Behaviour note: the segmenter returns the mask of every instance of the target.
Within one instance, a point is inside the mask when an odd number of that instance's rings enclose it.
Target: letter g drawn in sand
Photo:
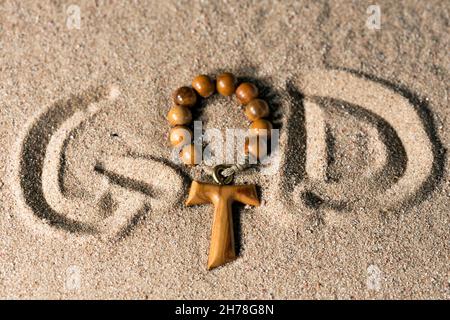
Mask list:
[[[156,159],[121,156],[108,156],[104,159],[96,159],[96,165],[86,169],[90,184],[95,186],[95,192],[81,199],[66,195],[63,191],[65,152],[71,138],[89,119],[93,119],[102,109],[113,102],[119,96],[119,90],[115,87],[101,88],[91,88],[79,95],[74,95],[67,99],[56,103],[36,117],[24,131],[24,136],[19,138],[15,160],[12,161],[13,173],[12,183],[16,185],[18,204],[23,206],[19,212],[31,229],[40,232],[75,236],[84,235],[102,237],[109,239],[119,239],[127,234],[146,213],[152,205],[160,205],[162,200],[155,201],[148,191],[149,187],[145,180],[153,184],[153,179],[162,181],[166,178],[154,174],[151,178],[147,173],[151,167],[167,175],[174,174],[173,169]],[[137,181],[128,176],[132,168],[139,168],[144,172],[137,178],[145,181]],[[115,204],[108,209],[107,216],[100,213],[104,202]]]

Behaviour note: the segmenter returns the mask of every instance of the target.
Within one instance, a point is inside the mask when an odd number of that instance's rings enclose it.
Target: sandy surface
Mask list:
[[[0,2],[0,298],[194,298],[198,299],[227,298],[297,299],[302,298],[450,298],[450,189],[447,154],[450,137],[449,102],[450,4],[446,1],[381,1],[381,30],[369,30],[366,25],[368,1],[271,2],[267,1],[160,1],[129,3],[97,1],[39,3],[35,1]],[[172,89],[188,84],[196,73],[213,74],[227,70],[256,83],[271,106],[274,121],[281,132],[280,146],[281,166],[275,175],[265,176],[256,169],[238,177],[236,182],[257,183],[263,205],[257,209],[239,206],[235,216],[240,258],[208,273],[206,265],[212,219],[212,206],[183,207],[191,179],[209,179],[200,169],[188,169],[171,163],[166,118]],[[232,99],[212,98],[200,116],[207,126],[221,129],[244,127],[247,123]],[[67,29],[66,12],[69,4],[80,5],[81,29]]]

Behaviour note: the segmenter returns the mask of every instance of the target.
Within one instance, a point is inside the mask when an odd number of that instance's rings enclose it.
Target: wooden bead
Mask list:
[[[238,86],[236,90],[236,96],[240,103],[244,105],[248,104],[250,101],[258,97],[259,92],[257,87],[254,84],[246,82]]]
[[[250,135],[255,135],[259,137],[263,137],[270,138],[271,134],[271,131],[273,127],[270,121],[269,121],[265,119],[259,119],[255,121],[250,125]]]
[[[169,140],[171,145],[173,146],[177,146],[186,144],[190,144],[192,140],[192,132],[188,127],[184,126],[176,126],[171,129],[169,133]]]
[[[216,86],[217,90],[220,94],[224,96],[228,96],[232,95],[235,91],[237,81],[235,76],[231,73],[224,73],[217,76],[216,81]]]
[[[192,87],[196,90],[199,95],[205,98],[210,96],[214,93],[215,89],[215,86],[213,82],[208,76],[204,75],[198,75],[193,79],[192,83]]]
[[[178,105],[175,105],[170,109],[168,113],[167,118],[171,126],[184,125],[189,124],[192,120],[192,114],[190,110],[186,107]]]
[[[175,104],[188,107],[191,107],[195,105],[197,101],[197,96],[195,92],[192,88],[188,87],[179,87],[173,94],[173,99]]]
[[[245,110],[245,114],[250,121],[254,121],[268,116],[269,114],[269,107],[266,101],[265,101],[261,99],[253,99],[246,105]]]
[[[256,136],[257,137],[251,137],[246,139],[245,144],[245,154],[249,156],[251,160],[255,160],[259,160],[264,159],[267,155],[267,140]]]
[[[182,162],[186,165],[192,166],[201,162],[201,151],[199,147],[198,147],[194,144],[191,144],[184,146],[181,151],[181,158]]]

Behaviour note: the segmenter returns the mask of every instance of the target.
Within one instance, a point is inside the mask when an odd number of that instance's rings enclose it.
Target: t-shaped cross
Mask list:
[[[225,185],[203,184],[193,180],[190,190],[186,205],[195,205],[199,204],[212,203],[215,207],[208,263],[208,270],[224,264],[236,258],[232,217],[232,202],[237,201],[246,204],[256,206],[260,205],[256,192],[255,185]]]

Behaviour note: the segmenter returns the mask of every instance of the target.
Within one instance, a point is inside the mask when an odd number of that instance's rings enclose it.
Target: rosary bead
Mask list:
[[[228,96],[232,95],[235,91],[237,81],[235,77],[232,73],[224,73],[217,76],[216,80],[216,84],[217,90],[220,94],[224,96]]]
[[[214,93],[215,89],[215,87],[214,83],[208,76],[204,75],[198,75],[193,79],[192,83],[192,87],[196,90],[199,95],[205,98],[209,97],[210,96]]]
[[[267,143],[266,139],[262,139],[259,137],[251,137],[246,139],[245,144],[245,154],[254,159],[260,160],[266,157],[267,153]]]
[[[184,126],[178,126],[171,128],[169,135],[169,140],[171,145],[175,147],[179,145],[190,144],[192,140],[192,132],[188,127]]]
[[[266,101],[265,101],[261,99],[253,99],[246,105],[245,110],[245,114],[250,121],[254,121],[268,116],[269,114],[269,107]]]
[[[168,113],[167,118],[171,126],[184,125],[189,124],[192,120],[192,114],[190,110],[186,107],[178,105],[175,105],[170,109]]]
[[[240,84],[236,90],[236,96],[240,103],[244,105],[248,104],[250,101],[258,97],[258,93],[259,93],[258,89],[254,84],[247,82]]]
[[[259,119],[251,123],[250,128],[250,135],[255,135],[259,137],[263,137],[270,138],[271,134],[271,131],[273,127],[271,122],[265,119]]]
[[[196,144],[190,144],[185,146],[184,146],[181,151],[181,158],[182,162],[186,165],[192,166],[200,163],[201,161],[201,152],[200,148],[195,145]]]
[[[195,92],[192,88],[188,87],[179,87],[173,94],[173,99],[175,103],[175,104],[188,107],[191,107],[195,105],[197,101],[197,96]]]

